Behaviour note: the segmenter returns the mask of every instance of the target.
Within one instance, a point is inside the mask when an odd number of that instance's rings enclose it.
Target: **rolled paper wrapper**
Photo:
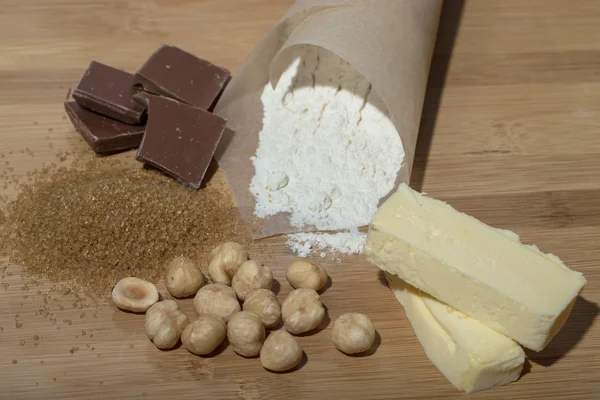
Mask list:
[[[401,167],[396,180],[396,187],[403,182],[409,182],[415,151],[428,74],[440,16],[442,0],[298,0],[278,22],[268,31],[235,74],[213,112],[227,120],[227,127],[215,156],[226,177],[243,218],[254,225],[253,238],[298,232],[315,231],[314,227],[295,228],[289,224],[289,213],[282,213],[263,219],[254,218],[255,199],[248,189],[255,170],[250,158],[256,151],[262,126],[263,108],[260,98],[265,85],[269,82],[275,87],[280,76],[291,61],[292,46],[305,44],[319,46],[335,53],[348,62],[369,81],[387,109],[388,114],[401,138],[405,154],[405,164]]]

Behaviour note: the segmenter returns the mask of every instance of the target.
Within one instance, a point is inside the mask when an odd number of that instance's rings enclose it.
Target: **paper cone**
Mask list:
[[[436,36],[442,0],[299,0],[264,36],[239,69],[223,94],[214,112],[226,119],[228,127],[215,156],[226,177],[243,218],[255,225],[253,237],[257,238],[275,235],[315,230],[311,227],[295,228],[288,223],[289,213],[283,213],[264,219],[254,218],[255,199],[248,189],[255,170],[250,158],[254,155],[258,145],[258,135],[262,128],[263,109],[260,97],[267,82],[275,86],[281,74],[289,65],[293,46],[303,44],[319,46],[337,54],[349,63],[369,81],[383,103],[401,138],[405,154],[405,164],[401,167],[396,180],[396,186],[403,182],[409,183],[430,63]]]

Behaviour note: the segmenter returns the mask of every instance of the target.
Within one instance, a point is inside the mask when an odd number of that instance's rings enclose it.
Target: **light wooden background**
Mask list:
[[[564,329],[543,353],[529,353],[529,372],[510,386],[469,396],[476,399],[600,398],[600,324],[597,320],[600,286],[600,2],[593,0],[465,1],[447,0],[432,68],[412,185],[493,225],[517,231],[525,241],[557,254],[572,268],[584,272],[589,282]],[[37,290],[47,291],[48,285],[25,292],[16,268],[11,268],[0,289],[0,399],[101,398],[226,398],[249,399],[326,398],[463,398],[427,360],[400,306],[382,283],[378,270],[357,256],[343,258],[341,264],[325,260],[334,282],[322,297],[332,319],[349,310],[368,313],[381,336],[374,353],[364,357],[347,357],[336,351],[329,341],[330,325],[316,335],[299,338],[308,358],[302,369],[290,374],[271,374],[262,369],[258,359],[241,359],[229,347],[213,358],[192,357],[182,348],[161,353],[144,337],[142,317],[108,309],[88,310],[53,309],[56,325],[36,313],[42,299]],[[0,152],[7,154],[0,167],[19,175],[55,159],[56,151],[85,148],[65,116],[61,104],[92,58],[134,72],[158,45],[169,42],[234,71],[264,32],[291,4],[293,0],[2,0],[0,16]],[[270,239],[253,255],[274,268],[281,285],[281,300],[289,290],[282,271],[292,258],[281,239]],[[184,301],[183,309],[193,316],[191,301]],[[36,154],[34,158],[20,152],[27,147]]]

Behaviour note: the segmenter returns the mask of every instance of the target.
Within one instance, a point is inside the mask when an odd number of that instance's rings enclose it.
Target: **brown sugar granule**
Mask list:
[[[68,167],[46,167],[36,174],[34,182],[21,185],[17,199],[7,205],[6,221],[0,233],[0,255],[7,254],[12,262],[23,265],[25,273],[44,276],[55,282],[71,282],[76,284],[73,289],[92,297],[109,296],[112,286],[123,277],[132,276],[156,282],[163,276],[165,264],[176,255],[186,255],[205,265],[207,254],[215,247],[225,241],[236,241],[246,244],[250,243],[250,235],[239,214],[230,192],[216,184],[194,191],[153,170],[129,167],[101,158],[95,158],[87,164]]]

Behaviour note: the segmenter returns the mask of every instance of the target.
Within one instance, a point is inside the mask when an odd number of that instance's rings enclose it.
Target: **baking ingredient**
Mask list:
[[[287,235],[287,245],[300,257],[307,257],[315,252],[325,258],[329,253],[348,254],[361,254],[365,243],[366,234],[358,231],[358,229],[353,229],[347,232],[329,233],[315,233],[307,232]]]
[[[416,334],[428,357],[432,362],[457,389],[467,392],[473,392],[507,384],[518,379],[521,374],[525,359],[524,351],[516,342],[476,320],[467,316],[408,284],[396,276],[386,273],[386,278],[398,301],[402,304]]]
[[[199,189],[208,167],[225,128],[225,120],[213,114],[199,108],[193,107],[164,97],[143,95],[143,99],[148,99],[148,119],[145,133],[141,142],[136,156],[137,160],[151,165],[193,189]]]
[[[444,202],[427,197],[402,184],[396,193],[383,204],[372,221],[365,246],[366,258],[384,270],[397,275],[412,285],[524,345],[536,351],[542,350],[563,325],[568,317],[577,296],[587,281],[582,275],[566,267],[557,256],[542,253],[536,246],[523,245],[515,233],[493,228],[467,215],[457,211]]]
[[[189,319],[179,308],[178,304],[173,300],[165,300],[155,304],[146,312],[145,323],[145,330],[148,337],[155,345],[158,349],[169,349],[176,345],[180,338],[182,332],[189,323]]]
[[[231,319],[233,315],[241,310],[241,307],[237,299],[235,291],[230,287],[226,285],[216,283],[218,284],[209,284],[202,287],[197,293],[194,299],[194,309],[198,315],[205,313],[219,317],[226,323]]]
[[[329,277],[325,268],[315,261],[310,259],[297,259],[286,269],[286,278],[287,280],[293,288],[309,288],[317,291],[323,288],[327,282]]]
[[[138,86],[134,86],[133,79],[133,75],[122,70],[111,67],[95,61],[92,61],[72,94],[73,98],[79,105],[105,116],[124,123],[134,125],[139,124],[144,114],[144,108],[133,100],[133,96],[141,90]]]
[[[235,291],[239,300],[243,302],[248,294],[253,291],[259,289],[270,289],[273,281],[273,276],[271,270],[267,267],[253,260],[248,260],[241,265],[235,274],[232,280],[232,287]]]
[[[216,66],[205,60],[200,59],[174,46],[163,45],[156,50],[135,75],[134,80],[136,84],[140,84],[144,90],[154,94],[161,95],[207,110],[209,109],[227,82],[230,76],[229,71],[224,68]]]
[[[227,330],[226,324],[218,317],[207,314],[200,314],[197,319],[186,326],[181,335],[181,340],[185,348],[190,352],[197,355],[207,355],[211,353],[222,343],[226,336]]]
[[[119,309],[135,312],[145,312],[159,300],[159,294],[154,284],[135,277],[127,277],[120,280],[114,287],[112,291],[112,301]]]
[[[129,125],[109,118],[85,109],[80,106],[74,101],[64,102],[66,112],[74,126],[75,130],[80,133],[83,138],[96,153],[108,153],[125,150],[138,147],[145,131],[145,126],[135,125]]]
[[[264,109],[263,126],[259,134],[259,145],[252,160],[256,171],[249,188],[256,200],[255,215],[263,218],[283,212],[290,212],[289,223],[299,229],[313,227],[321,230],[337,230],[352,229],[368,224],[376,210],[380,199],[392,190],[404,158],[402,143],[382,101],[366,79],[348,63],[332,52],[315,46],[294,46],[294,60],[281,76],[275,88],[268,82],[264,89],[261,98]]]
[[[231,240],[249,244],[250,236],[229,191],[216,184],[210,184],[199,192],[191,191],[157,171],[141,169],[135,162],[135,169],[114,158],[99,158],[87,151],[84,156],[70,156],[71,167],[49,166],[34,173],[32,182],[20,186],[16,200],[7,205],[4,229],[0,230],[0,254],[10,256],[10,261],[23,267],[24,274],[47,277],[54,282],[67,282],[74,291],[95,298],[108,296],[117,281],[127,276],[135,276],[148,281],[157,282],[164,277],[164,266],[177,255],[185,254],[196,260],[204,260],[216,245]]]
[[[373,345],[375,338],[375,330],[371,321],[366,315],[352,312],[343,314],[336,319],[332,327],[331,336],[332,341],[337,349],[347,354],[353,354],[365,352]]]
[[[242,311],[235,314],[230,320],[227,326],[227,336],[229,343],[234,351],[238,354],[245,357],[252,357],[258,355],[265,340],[266,334],[265,328],[259,316],[251,312],[246,311]]]
[[[230,285],[231,281],[241,264],[243,264],[248,258],[248,252],[241,244],[234,242],[227,242],[220,245],[211,251],[209,257],[208,273],[211,280],[215,283],[220,283]]]
[[[320,300],[320,296],[314,289],[302,288],[293,291],[288,295],[282,304],[282,316],[286,330],[290,333],[296,335],[310,331],[318,327],[325,317],[325,310]]]
[[[265,341],[260,352],[260,358],[262,366],[266,369],[277,372],[287,371],[295,367],[301,362],[304,352],[296,340],[291,334],[284,330],[280,330],[270,334]]]
[[[246,311],[252,312],[258,315],[261,319],[266,328],[271,328],[277,325],[281,319],[281,306],[277,297],[271,290],[265,289],[259,289],[253,291],[247,295],[243,304],[243,310]]]
[[[178,256],[171,261],[168,265],[165,277],[165,284],[167,289],[172,296],[179,298],[187,297],[196,294],[199,289],[204,284],[204,276],[198,266],[189,258],[182,256]]]

